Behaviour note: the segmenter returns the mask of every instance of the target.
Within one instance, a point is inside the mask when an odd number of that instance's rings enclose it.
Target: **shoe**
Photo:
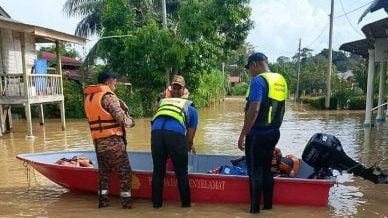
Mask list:
[[[266,210],[271,210],[272,208],[272,206],[265,206],[261,209]]]
[[[181,207],[183,208],[187,208],[191,207],[191,204],[189,203],[182,203]]]
[[[255,207],[251,206],[250,209],[249,213],[256,214],[256,213],[260,213],[260,209],[257,207]]]
[[[102,195],[100,196],[99,197],[99,203],[98,207],[101,208],[108,207],[110,205],[110,201],[108,195]]]
[[[159,209],[158,208],[162,207],[162,204],[160,203],[161,204],[157,203],[153,203],[153,208]]]
[[[131,209],[132,207],[133,201],[131,197],[121,197],[120,200],[121,200],[121,204],[123,209]]]

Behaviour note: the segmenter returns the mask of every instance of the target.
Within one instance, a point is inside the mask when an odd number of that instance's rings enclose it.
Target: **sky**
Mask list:
[[[251,0],[250,5],[252,9],[251,19],[254,23],[254,27],[250,32],[247,38],[247,42],[251,43],[255,48],[256,51],[265,53],[269,58],[269,62],[274,62],[280,56],[291,57],[297,53],[299,39],[301,39],[302,47],[307,47],[313,49],[313,53],[319,53],[323,48],[328,48],[329,34],[329,26],[330,0]],[[0,6],[14,19],[24,23],[36,25],[53,29],[66,33],[73,34],[77,24],[80,18],[69,18],[62,12],[62,8],[66,0],[0,0]],[[359,25],[358,20],[364,10],[368,7],[372,0],[335,0],[334,8],[333,49],[338,50],[341,44],[360,39],[365,38],[361,30],[363,26],[371,22],[387,17],[387,15],[383,9],[367,15]],[[83,57],[97,40],[94,36],[85,46],[74,45]],[[346,12],[351,12],[345,16]]]

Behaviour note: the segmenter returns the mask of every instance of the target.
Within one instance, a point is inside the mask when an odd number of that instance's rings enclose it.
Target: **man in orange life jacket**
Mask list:
[[[120,196],[122,207],[128,209],[132,207],[131,189],[131,169],[126,149],[125,128],[132,128],[135,124],[133,118],[129,116],[128,108],[114,93],[116,86],[116,82],[117,74],[107,71],[98,75],[98,85],[90,85],[85,88],[85,110],[95,147],[99,169],[99,208],[105,207],[109,206],[108,188],[111,175],[113,171],[119,173],[120,185]]]
[[[171,84],[173,85],[167,87],[165,91],[161,93],[160,97],[161,99],[166,98],[182,98],[186,99],[188,98],[190,93],[189,92],[187,88],[185,86],[185,81],[184,77],[179,75],[175,75]]]
[[[260,202],[261,194],[263,191],[264,205],[263,209],[272,209],[273,186],[274,182],[271,170],[271,162],[275,146],[279,140],[280,134],[279,129],[283,119],[285,105],[285,101],[287,94],[287,85],[285,80],[279,73],[271,73],[268,66],[268,58],[262,53],[254,53],[248,57],[248,62],[246,66],[251,76],[251,80],[243,127],[238,142],[238,148],[245,151],[250,188],[250,198],[251,200],[250,213],[256,213],[260,212]]]

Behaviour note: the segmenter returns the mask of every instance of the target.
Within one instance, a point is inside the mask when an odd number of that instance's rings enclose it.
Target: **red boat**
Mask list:
[[[222,155],[211,155],[197,154],[195,155],[189,155],[189,173],[192,202],[211,203],[250,203],[249,194],[248,176],[242,176],[218,174],[209,174],[208,171],[223,165],[230,165],[230,161],[239,158],[238,156]],[[72,191],[85,191],[97,193],[98,187],[98,171],[95,151],[88,151],[72,151],[52,152],[24,154],[17,155],[17,158],[32,166],[36,170],[49,179],[59,185]],[[301,178],[293,178],[275,177],[274,196],[273,198],[274,204],[293,205],[326,206],[328,199],[329,189],[336,182],[332,179],[305,179],[307,174],[311,174],[312,168],[302,161],[299,172],[296,176]],[[132,194],[135,198],[150,199],[151,195],[152,163],[152,158],[150,152],[128,152],[131,164],[134,171],[132,186]],[[179,193],[177,187],[177,183],[174,172],[167,172],[164,185],[164,200],[168,200],[179,201]],[[75,156],[87,156],[94,164],[94,168],[76,167],[59,165],[54,163],[63,158],[71,158]],[[112,177],[110,193],[117,195],[119,192],[119,185],[118,178],[116,175]]]

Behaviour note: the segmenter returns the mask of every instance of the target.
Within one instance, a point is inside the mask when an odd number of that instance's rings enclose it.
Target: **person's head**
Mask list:
[[[262,53],[258,52],[256,53],[254,53],[249,56],[248,59],[247,63],[245,67],[250,72],[251,76],[254,76],[261,73],[269,71],[268,64],[268,60],[267,56]]]
[[[173,98],[182,98],[184,93],[185,85],[185,80],[183,76],[177,75],[173,78],[171,85],[171,94]]]
[[[111,71],[104,71],[98,75],[98,82],[99,84],[103,84],[109,86],[109,88],[113,91],[115,90],[116,86],[117,78],[117,74]]]

